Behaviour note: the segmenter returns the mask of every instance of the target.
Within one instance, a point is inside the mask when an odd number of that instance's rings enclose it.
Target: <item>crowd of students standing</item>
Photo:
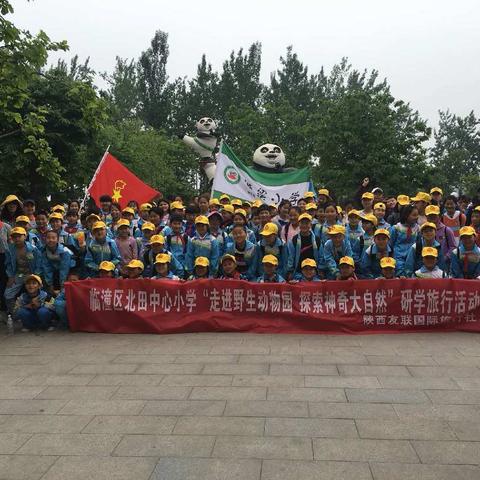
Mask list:
[[[52,329],[54,324],[66,326],[64,282],[87,278],[148,277],[157,280],[194,280],[200,278],[241,279],[258,282],[295,282],[406,277],[429,278],[446,277],[476,279],[480,277],[480,200],[478,196],[471,201],[463,201],[455,195],[444,197],[442,190],[436,187],[410,198],[406,195],[386,197],[379,186],[369,191],[364,184],[358,192],[358,200],[338,206],[326,188],[307,193],[294,205],[283,199],[279,205],[267,205],[260,199],[250,202],[223,195],[216,199],[202,194],[186,206],[180,197],[140,205],[132,199],[124,209],[108,195],[101,196],[97,205],[91,203],[83,209],[77,199],[42,210],[33,199],[22,200],[15,195],[8,195],[0,205],[0,282],[1,312],[8,312],[21,322],[24,330],[39,328]]]

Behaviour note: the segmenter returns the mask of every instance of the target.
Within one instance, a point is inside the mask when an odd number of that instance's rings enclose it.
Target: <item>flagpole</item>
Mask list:
[[[221,138],[219,148],[218,154],[221,154],[222,150],[223,142],[224,142],[223,138]],[[215,177],[212,181],[212,184],[210,198],[213,198],[214,186]],[[217,158],[215,158],[215,161],[217,161]]]
[[[109,144],[106,149],[100,161],[88,186],[85,190],[85,194],[80,206],[80,210],[82,210],[89,194],[89,190],[93,184],[96,177],[101,167],[105,160],[108,153],[109,153],[109,149],[111,145]]]

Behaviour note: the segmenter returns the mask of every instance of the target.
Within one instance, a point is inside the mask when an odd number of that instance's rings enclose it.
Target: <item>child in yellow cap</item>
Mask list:
[[[23,204],[20,200],[16,195],[11,194],[6,197],[0,205],[0,220],[8,224],[12,227],[14,226],[16,217],[23,214]]]
[[[296,274],[293,280],[289,283],[306,282],[312,282],[321,281],[321,279],[318,275],[317,270],[317,264],[315,260],[308,258],[303,260],[301,264],[301,272]]]
[[[394,258],[392,257],[383,257],[380,261],[381,273],[382,273],[380,277],[379,278],[389,279],[393,279],[396,278],[396,271],[395,273],[396,262]]]
[[[130,222],[127,219],[123,218],[117,222],[117,226],[115,242],[121,257],[121,261],[119,266],[121,274],[125,277],[129,277],[127,267],[130,261],[138,259],[138,244],[131,234]]]
[[[480,276],[480,248],[475,244],[476,233],[474,228],[470,226],[466,226],[461,228],[459,232],[460,238],[460,245],[453,251],[451,256],[450,273],[453,278],[475,279]]]
[[[263,259],[264,255],[274,255],[278,261],[278,266],[277,271],[282,277],[286,277],[287,261],[287,246],[282,242],[278,236],[279,230],[277,224],[271,222],[266,224],[260,232],[261,240],[257,244],[257,248],[259,251],[258,257]],[[258,275],[262,275],[263,271],[263,262],[259,262],[258,267]]]
[[[373,212],[374,194],[370,192],[364,192],[361,197],[362,209],[360,212],[362,215],[373,214]]]
[[[144,269],[144,265],[141,261],[137,259],[132,259],[126,266],[126,278],[131,279],[137,279],[141,277]]]
[[[152,278],[156,280],[180,280],[180,278],[172,272],[170,268],[171,264],[171,259],[172,257],[170,253],[161,253],[156,256],[155,261],[155,270],[156,274]]]
[[[98,277],[102,279],[109,278],[114,278],[115,276],[116,270],[115,266],[112,262],[108,261],[102,261],[99,266],[98,275]]]
[[[257,283],[285,283],[285,279],[277,272],[278,264],[278,259],[273,255],[265,255],[262,260],[263,268],[263,274],[257,278]]]
[[[339,263],[341,258],[347,257],[352,258],[353,254],[349,241],[346,238],[346,230],[344,226],[340,225],[335,225],[329,229],[329,233],[330,239],[325,243],[323,251],[327,274],[327,279],[334,280],[339,278],[340,273],[339,268],[340,264]]]
[[[422,252],[425,247],[431,247],[437,250],[437,260],[438,266],[442,271],[445,270],[445,258],[442,251],[440,243],[436,239],[436,223],[426,222],[421,225],[420,230],[421,235],[417,237],[416,242],[411,246],[402,270],[398,271],[399,275],[407,277],[413,277],[416,271],[420,269],[424,265]]]
[[[389,244],[390,234],[388,229],[377,229],[374,234],[374,244],[368,247],[364,252],[361,260],[359,274],[360,278],[369,279],[378,278],[382,276],[381,260],[384,258],[388,258],[393,256],[393,251]]]
[[[52,324],[53,316],[53,302],[51,298],[46,292],[42,290],[42,279],[37,275],[30,274],[25,279],[25,292],[17,300],[15,304],[14,317],[22,323],[22,332],[28,332],[32,330],[55,330]]]
[[[210,262],[208,258],[200,256],[195,259],[194,264],[193,274],[189,276],[188,280],[205,279],[209,278],[210,272]]]
[[[444,278],[446,275],[443,270],[439,268],[437,264],[438,254],[437,248],[433,247],[423,247],[421,253],[423,264],[421,268],[415,271],[414,277],[419,278]]]
[[[92,231],[93,238],[86,247],[85,264],[89,277],[98,277],[99,266],[102,261],[111,261],[116,267],[120,264],[121,258],[118,248],[114,240],[107,237],[107,228],[105,223],[101,221],[98,221],[93,224]]]
[[[240,225],[235,225],[232,230],[233,241],[226,244],[225,253],[232,255],[236,258],[237,264],[237,270],[248,280],[253,281],[257,278],[258,258],[258,250],[257,245],[251,242],[247,238],[247,234],[244,227]]]
[[[228,254],[224,254],[220,262],[221,266],[220,271],[221,273],[219,278],[225,280],[239,280],[246,278],[239,272],[237,268],[237,264],[235,256]]]
[[[25,229],[21,227],[13,227],[10,232],[10,241],[5,252],[5,269],[7,277],[7,282],[4,295],[6,303],[7,309],[11,314],[17,296],[22,289],[26,277],[32,274],[41,275],[42,269],[42,263],[39,249],[27,241],[27,233]]]
[[[144,277],[152,277],[155,273],[155,261],[158,254],[165,253],[170,255],[170,268],[174,274],[180,278],[184,278],[185,272],[183,264],[181,264],[175,255],[173,255],[171,251],[167,249],[165,237],[161,234],[151,236],[150,243],[146,248],[142,259],[145,268],[143,274]],[[174,216],[170,217],[174,219]]]
[[[338,268],[339,272],[336,279],[343,281],[352,279],[353,280],[357,279],[355,272],[355,264],[353,258],[349,256],[345,256],[339,259]]]

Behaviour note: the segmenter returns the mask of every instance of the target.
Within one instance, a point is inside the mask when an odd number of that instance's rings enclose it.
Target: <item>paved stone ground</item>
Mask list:
[[[428,480],[480,480],[480,334],[417,334],[378,336],[335,336],[265,335],[218,333],[161,336],[78,334],[52,332],[39,335],[17,334],[10,338],[0,333],[0,480],[75,480],[102,479],[129,480],[278,480],[283,479]]]

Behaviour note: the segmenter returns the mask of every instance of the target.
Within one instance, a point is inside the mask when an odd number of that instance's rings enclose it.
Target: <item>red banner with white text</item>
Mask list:
[[[232,280],[199,280],[191,282],[163,281],[148,279],[129,280],[117,279],[92,279],[66,284],[67,311],[71,330],[76,331],[121,333],[166,333],[228,331],[248,331],[260,333],[314,333],[347,334],[390,333],[421,331],[480,331],[480,283],[475,280],[436,279],[357,280],[290,284],[263,284]]]

